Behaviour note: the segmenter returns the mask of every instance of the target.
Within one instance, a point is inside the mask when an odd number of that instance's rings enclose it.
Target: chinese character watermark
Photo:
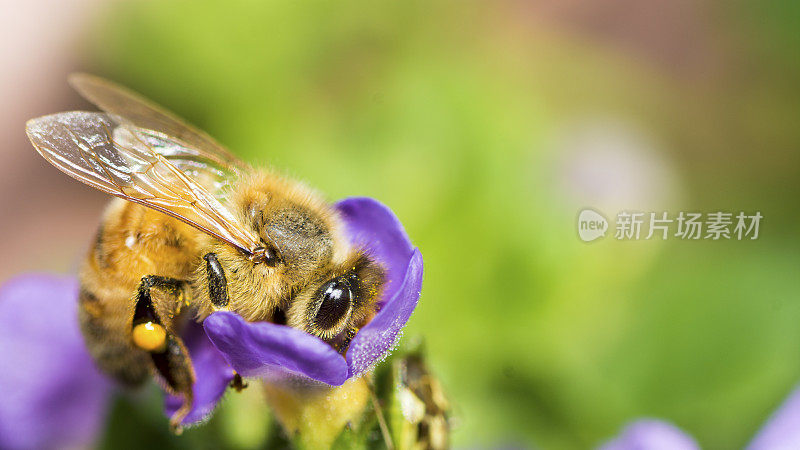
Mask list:
[[[702,231],[702,213],[688,213],[680,212],[680,213],[677,219],[677,231],[675,234],[676,237],[680,237],[682,239],[700,239]]]
[[[614,227],[616,240],[644,240],[677,238],[683,240],[758,240],[762,215],[759,210],[752,214],[742,211],[735,215],[730,212],[719,211],[707,213],[682,211],[675,215],[670,215],[667,211],[653,212],[620,211],[616,216]],[[605,236],[610,225],[603,215],[592,209],[580,210],[578,221],[579,237],[586,243]]]
[[[650,222],[649,231],[648,235],[646,239],[651,239],[653,236],[656,230],[661,231],[662,240],[666,240],[668,238],[669,230],[669,226],[673,221],[672,219],[668,219],[668,213],[663,211],[660,218],[656,218],[656,213],[651,211],[650,216]]]

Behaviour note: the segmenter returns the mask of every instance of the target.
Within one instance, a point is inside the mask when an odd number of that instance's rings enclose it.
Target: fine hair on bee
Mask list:
[[[70,77],[70,83],[84,97],[104,112],[65,112],[29,120],[25,131],[35,148],[46,160],[71,177],[118,198],[108,205],[80,273],[79,319],[87,347],[99,367],[124,385],[141,385],[151,374],[169,393],[183,397],[183,404],[170,420],[176,431],[192,407],[195,372],[181,334],[190,321],[200,322],[215,311],[233,311],[249,321],[268,321],[300,329],[322,339],[343,354],[358,330],[373,317],[386,282],[386,269],[365,249],[349,242],[342,216],[317,191],[272,169],[255,169],[232,154],[211,137],[130,90],[95,76],[79,74]],[[240,376],[234,385],[239,390],[245,386]]]

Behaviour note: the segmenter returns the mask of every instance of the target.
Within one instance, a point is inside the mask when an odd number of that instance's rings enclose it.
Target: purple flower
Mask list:
[[[698,450],[699,446],[692,438],[673,425],[656,419],[640,419],[626,426],[619,436],[603,445],[599,450]]]
[[[75,279],[45,275],[23,275],[4,284],[0,289],[0,354],[4,357],[0,375],[0,449],[77,448],[89,446],[100,428],[107,410],[111,384],[96,369],[85,347],[78,325],[76,303],[78,292],[78,285]]]
[[[776,450],[783,449],[787,450],[800,448],[800,386],[794,390],[777,411],[772,414],[772,415],[750,443],[747,448],[749,450]]]
[[[236,372],[246,377],[290,377],[310,383],[342,384],[349,378],[368,371],[392,349],[418,301],[422,279],[422,256],[410,242],[401,224],[390,210],[375,200],[364,198],[351,198],[335,204],[345,222],[350,239],[386,266],[388,283],[378,304],[378,313],[355,336],[344,357],[325,342],[297,329],[265,322],[251,323],[232,312],[215,312],[201,324],[190,323],[182,337],[192,359],[196,377],[193,408],[182,424],[187,425],[202,421],[210,415]],[[0,448],[58,447],[89,444],[103,419],[111,384],[98,373],[84,346],[77,324],[77,283],[71,279],[39,275],[19,277],[7,283],[0,291],[0,354],[6,355],[6,366],[0,374],[0,390],[6,397],[0,401]],[[182,399],[167,395],[165,409],[168,416],[179,409]]]
[[[673,425],[656,419],[641,419],[626,426],[619,436],[604,444],[600,450],[694,450],[700,448],[696,442],[688,435]],[[746,448],[750,450],[787,450],[800,448],[800,386],[795,389],[776,412],[769,418]]]

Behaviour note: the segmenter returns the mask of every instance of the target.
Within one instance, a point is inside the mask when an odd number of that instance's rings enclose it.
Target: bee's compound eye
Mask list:
[[[319,328],[326,330],[330,329],[336,326],[349,311],[351,306],[352,294],[349,284],[340,278],[337,278],[326,283],[320,288],[321,302],[314,319],[314,325]]]
[[[166,347],[166,329],[161,325],[150,321],[134,326],[132,332],[132,338],[135,345],[144,350],[150,352],[162,352]]]

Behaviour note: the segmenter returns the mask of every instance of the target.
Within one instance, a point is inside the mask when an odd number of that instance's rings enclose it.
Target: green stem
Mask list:
[[[333,448],[338,449],[372,449],[447,448],[449,439],[448,405],[437,379],[429,372],[421,350],[417,348],[409,351],[398,351],[373,372],[351,380],[338,387],[292,383],[269,383],[265,385],[266,398],[282,430],[282,437],[289,441],[284,443],[299,449]]]

